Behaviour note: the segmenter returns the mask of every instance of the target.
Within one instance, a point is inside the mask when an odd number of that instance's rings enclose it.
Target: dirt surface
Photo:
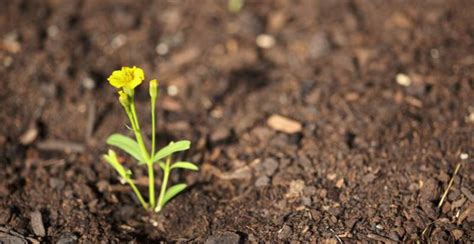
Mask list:
[[[252,241],[349,242],[361,241],[386,242],[424,241],[469,243],[474,241],[474,173],[472,159],[474,155],[474,6],[471,1],[248,1],[240,12],[228,12],[226,1],[68,1],[50,0],[46,1],[4,1],[0,10],[0,125],[0,241],[11,240],[67,243],[108,241],[117,242],[189,241],[215,243],[232,243]],[[113,132],[127,133],[126,118],[106,77],[122,65],[143,67],[148,79],[159,78],[162,91],[159,99],[158,124],[159,146],[173,139],[190,139],[193,143],[192,150],[180,157],[200,164],[201,171],[171,175],[173,182],[187,182],[191,187],[169,203],[161,214],[151,214],[141,209],[128,187],[120,184],[116,173],[100,157],[106,151],[105,138]],[[138,111],[143,121],[149,121],[147,89],[144,85],[137,92]],[[145,169],[126,162],[132,169],[143,193],[147,179]],[[438,204],[463,154],[470,155],[463,162],[440,209]],[[266,123],[273,114],[292,119],[281,126],[282,118]],[[144,129],[149,139],[152,130],[147,124]]]

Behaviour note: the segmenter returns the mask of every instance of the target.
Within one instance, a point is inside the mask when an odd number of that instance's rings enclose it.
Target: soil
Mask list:
[[[411,242],[409,241],[474,243],[474,168],[472,158],[474,154],[474,6],[471,1],[247,1],[241,11],[229,12],[226,1],[116,1],[74,0],[24,1],[3,1],[0,11],[0,73],[2,88],[0,92],[0,241],[72,243],[182,241],[216,243],[261,242]],[[159,101],[157,136],[161,147],[171,140],[186,139],[193,141],[192,149],[179,157],[200,164],[200,171],[173,173],[171,182],[187,182],[191,187],[171,201],[160,214],[152,214],[142,210],[127,185],[121,185],[116,173],[100,157],[108,149],[104,141],[112,132],[128,133],[125,117],[113,88],[105,80],[113,70],[126,65],[143,67],[148,79],[159,78],[161,90]],[[145,84],[137,90],[138,113],[143,121],[150,121],[148,92]],[[289,118],[297,131],[291,133],[266,122],[273,114]],[[132,169],[142,192],[146,193],[146,171],[121,154]],[[438,205],[452,177],[453,183],[440,209]],[[145,135],[150,139],[151,127],[143,122]]]

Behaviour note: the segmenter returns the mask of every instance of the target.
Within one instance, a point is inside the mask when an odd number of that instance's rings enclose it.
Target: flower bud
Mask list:
[[[156,79],[154,79],[150,81],[149,86],[149,93],[151,98],[155,99],[157,97],[158,89],[158,83]]]
[[[123,91],[119,91],[119,100],[122,105],[126,108],[128,108],[130,104],[129,95],[128,95],[124,92]]]

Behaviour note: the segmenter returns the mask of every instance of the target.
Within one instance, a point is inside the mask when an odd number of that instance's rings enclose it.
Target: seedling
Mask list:
[[[187,187],[184,183],[177,184],[168,188],[169,175],[173,169],[185,169],[197,171],[199,167],[190,162],[172,162],[173,154],[190,148],[190,141],[182,140],[175,142],[171,142],[160,150],[156,151],[155,126],[156,122],[155,119],[156,101],[158,94],[158,82],[154,79],[149,82],[149,93],[151,101],[151,107],[152,139],[149,151],[144,142],[140,125],[136,110],[134,97],[135,93],[135,88],[141,84],[145,78],[143,70],[135,66],[133,67],[124,67],[120,70],[115,70],[108,79],[111,85],[118,89],[118,99],[127,114],[131,127],[129,127],[134,133],[135,139],[116,133],[108,137],[107,144],[121,149],[137,160],[139,165],[145,165],[148,170],[148,178],[149,200],[147,203],[141,193],[134,183],[131,170],[124,167],[119,161],[116,153],[111,149],[104,155],[104,159],[115,169],[121,178],[121,182],[129,184],[143,208],[160,212],[167,202]],[[158,199],[155,198],[155,190],[154,165],[157,163],[163,172],[163,179]]]

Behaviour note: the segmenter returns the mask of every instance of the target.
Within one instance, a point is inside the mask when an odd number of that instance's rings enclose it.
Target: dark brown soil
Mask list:
[[[239,13],[227,11],[227,1],[120,1],[72,1],[2,1],[0,9],[0,168],[0,240],[21,240],[49,242],[120,242],[187,241],[217,243],[257,241],[344,242],[367,241],[389,242],[424,241],[469,243],[474,241],[474,165],[474,6],[471,1],[248,1]],[[191,187],[173,200],[160,214],[150,214],[141,209],[128,187],[120,184],[116,174],[100,157],[106,151],[105,138],[113,132],[127,133],[126,118],[106,77],[122,65],[143,67],[149,79],[157,77],[162,88],[158,118],[159,146],[173,139],[190,139],[193,143],[192,150],[181,157],[200,164],[200,171],[172,175],[172,182],[186,181]],[[274,113],[292,119],[302,124],[302,131],[293,134],[275,131],[266,122]],[[143,121],[149,121],[147,89],[144,85],[138,91],[139,113]],[[437,206],[463,153],[470,155],[464,160],[441,209]],[[259,48],[256,43],[257,35],[268,33],[276,42],[269,48]],[[147,182],[145,169],[128,163],[138,182]],[[144,131],[150,137],[151,129],[147,124]],[[403,83],[403,74],[409,77],[409,83]]]

